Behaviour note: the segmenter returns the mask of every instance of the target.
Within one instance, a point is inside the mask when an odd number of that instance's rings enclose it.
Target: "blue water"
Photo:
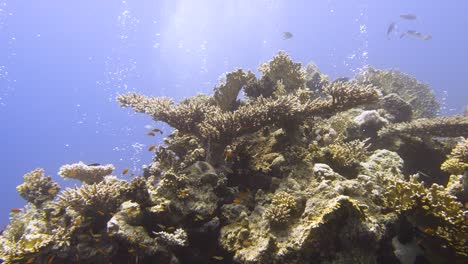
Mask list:
[[[0,0],[0,171],[1,179],[0,228],[7,223],[10,209],[25,205],[14,188],[22,182],[22,175],[40,166],[64,187],[79,184],[73,180],[63,181],[57,174],[60,165],[82,161],[89,163],[113,163],[117,168],[115,174],[119,175],[124,168],[130,168],[132,172],[138,173],[142,165],[151,161],[151,153],[147,151],[149,145],[160,143],[163,136],[147,137],[145,125],[150,124],[170,132],[170,127],[154,123],[147,117],[119,107],[114,97],[121,93],[136,91],[148,95],[173,97],[177,100],[201,92],[210,93],[221,75],[238,67],[257,70],[259,63],[268,61],[280,50],[286,51],[294,60],[304,63],[315,62],[323,72],[333,78],[352,75],[368,63],[377,68],[397,68],[430,85],[435,91],[443,106],[441,114],[448,115],[459,113],[468,102],[468,55],[467,51],[468,2],[451,0],[442,1],[404,0],[381,1],[361,0],[334,1],[238,0],[188,0],[92,1],[88,0],[74,1],[43,0],[39,1]],[[390,22],[396,22],[399,30],[415,30],[434,36],[428,41],[412,38],[399,39],[399,34],[385,35]],[[418,15],[417,21],[406,21],[399,18],[401,13],[410,13]],[[283,40],[282,35],[285,30],[295,35],[291,39]]]

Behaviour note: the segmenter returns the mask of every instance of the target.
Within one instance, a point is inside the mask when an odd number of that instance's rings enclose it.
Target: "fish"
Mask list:
[[[393,22],[388,26],[387,32],[387,36],[388,38],[389,34],[393,32],[396,28],[396,24],[397,23]]]
[[[152,151],[157,147],[155,145],[151,145],[148,149],[148,151]]]
[[[55,258],[55,255],[53,255],[49,257],[47,263],[48,264],[52,264]]]
[[[35,258],[32,258],[28,259],[26,263],[29,264],[34,263]]]
[[[129,168],[127,168],[123,170],[122,173],[124,175],[128,173],[129,172]]]
[[[400,14],[400,18],[408,20],[416,20],[417,18],[417,16],[416,15],[407,13],[408,14]]]
[[[284,40],[291,39],[293,36],[294,35],[290,32],[283,32],[283,37],[282,35],[283,39]]]
[[[235,204],[240,204],[241,202],[241,200],[239,199],[234,199],[233,202]]]
[[[212,256],[213,259],[218,260],[222,260],[225,258],[221,256]]]
[[[87,164],[87,166],[101,166],[101,164],[97,163],[90,163],[92,164]]]
[[[413,30],[408,30],[400,35],[400,38],[403,38],[405,36],[409,36],[417,38],[423,40],[428,40],[432,39],[432,36],[429,34],[424,34],[420,32]]]
[[[163,134],[163,131],[157,128],[152,129],[153,132],[157,132],[158,133]]]
[[[98,211],[96,212],[102,216],[106,215],[105,214],[105,213],[99,210],[96,210]]]
[[[155,133],[154,132],[150,132],[146,134],[149,136],[150,136],[154,137],[155,135]]]
[[[17,214],[15,213],[19,213],[23,210],[20,208],[13,208],[9,211],[12,213]]]
[[[252,242],[248,241],[244,241],[242,244],[243,246],[248,247],[252,245]]]

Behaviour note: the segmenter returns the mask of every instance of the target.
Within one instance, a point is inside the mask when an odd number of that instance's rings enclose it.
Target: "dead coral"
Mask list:
[[[87,165],[81,161],[73,164],[62,165],[60,169],[58,174],[64,178],[70,178],[79,180],[85,183],[91,184],[96,183],[102,181],[105,176],[109,175],[113,172],[115,168],[112,164],[102,165]]]
[[[57,183],[53,182],[50,176],[45,176],[44,171],[41,167],[35,170],[28,173],[23,176],[25,182],[17,187],[17,192],[27,201],[35,205],[35,206],[39,206],[45,201],[52,200],[60,189],[59,185]]]

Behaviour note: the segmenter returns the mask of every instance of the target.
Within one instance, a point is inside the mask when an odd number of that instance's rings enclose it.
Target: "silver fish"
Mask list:
[[[409,14],[409,13],[407,14],[400,14],[400,18],[408,20],[416,20],[417,18],[417,16],[413,14]]]
[[[405,36],[409,36],[417,38],[423,40],[428,40],[432,39],[432,35],[428,34],[424,34],[414,30],[408,30],[400,35],[400,38],[403,38]]]
[[[387,38],[391,32],[393,32],[396,28],[396,23],[394,22],[392,22],[389,26],[387,30]]]
[[[291,39],[293,36],[294,35],[290,32],[283,32],[283,40]]]

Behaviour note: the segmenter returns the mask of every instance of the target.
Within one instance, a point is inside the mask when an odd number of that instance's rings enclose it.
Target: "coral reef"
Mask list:
[[[64,165],[59,169],[59,175],[65,178],[70,178],[79,180],[85,183],[91,184],[101,182],[105,176],[111,175],[115,168],[112,164],[102,165],[87,165],[81,161],[77,163]]]
[[[380,89],[384,95],[397,94],[405,102],[412,106],[413,118],[430,118],[435,116],[438,112],[439,108],[439,104],[436,99],[434,93],[427,84],[420,83],[413,77],[396,70],[380,70],[368,67],[355,78],[360,83],[374,85]]]
[[[0,260],[7,263],[331,263],[466,263],[468,259],[467,188],[468,121],[466,116],[434,117],[438,106],[430,89],[413,78],[398,72],[369,69],[352,79],[340,78],[332,82],[314,65],[303,67],[281,51],[270,61],[261,65],[258,79],[251,71],[239,69],[227,74],[211,95],[199,95],[184,99],[176,104],[169,98],[144,96],[134,93],[119,95],[120,105],[151,116],[155,121],[163,121],[175,129],[154,149],[152,162],[144,166],[141,174],[129,181],[112,176],[113,166],[81,163],[61,166],[59,174],[63,177],[78,179],[82,185],[62,190],[40,168],[27,174],[17,191],[29,203],[21,210],[13,210],[9,224],[0,236]],[[245,98],[238,96],[243,91]]]
[[[28,173],[23,176],[25,182],[17,187],[17,190],[21,197],[23,197],[25,200],[38,207],[44,202],[53,199],[59,191],[61,189],[57,183],[53,182],[50,176],[44,176],[44,170],[40,168],[35,170]]]

